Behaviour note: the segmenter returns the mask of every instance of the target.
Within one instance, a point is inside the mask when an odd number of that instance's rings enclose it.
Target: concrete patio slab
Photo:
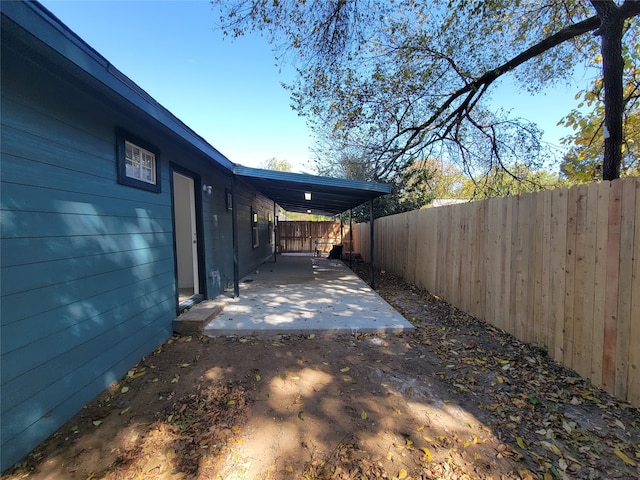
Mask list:
[[[204,334],[211,337],[232,335],[243,336],[271,334],[288,334],[385,333],[412,330],[413,326],[364,282],[340,261],[308,256],[279,255],[276,262],[266,262],[240,282],[240,298],[229,299],[223,311],[207,324],[203,330]]]

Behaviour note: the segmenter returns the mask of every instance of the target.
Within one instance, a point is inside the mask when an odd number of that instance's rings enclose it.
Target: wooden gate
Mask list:
[[[279,221],[278,226],[279,252],[284,253],[314,253],[316,249],[321,253],[328,253],[334,245],[342,244],[341,224],[339,221],[321,221],[317,222],[305,221]]]

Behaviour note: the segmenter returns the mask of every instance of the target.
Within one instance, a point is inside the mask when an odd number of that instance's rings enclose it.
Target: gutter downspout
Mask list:
[[[233,249],[233,265],[234,287],[234,298],[239,297],[239,273],[238,236],[237,213],[236,188],[236,175],[232,174],[231,192],[232,194],[232,227]]]

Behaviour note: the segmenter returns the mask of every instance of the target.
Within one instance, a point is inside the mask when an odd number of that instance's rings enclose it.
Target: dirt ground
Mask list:
[[[544,351],[520,343],[512,337],[447,305],[435,297],[381,271],[376,280],[378,292],[417,327],[415,332],[396,335],[276,336],[269,338],[219,338],[173,337],[87,406],[1,479],[316,479],[640,479],[640,411],[609,396],[551,360]],[[366,279],[367,266],[357,261],[353,268]]]

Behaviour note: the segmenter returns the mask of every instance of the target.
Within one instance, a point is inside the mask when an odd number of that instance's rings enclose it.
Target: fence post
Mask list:
[[[353,241],[353,236],[352,215],[352,209],[350,209],[349,212],[349,234],[350,240],[349,261],[349,268],[352,269],[352,263]]]
[[[375,262],[374,253],[374,218],[373,199],[370,199],[369,203],[370,213],[370,265],[371,269],[370,276],[370,284],[371,288],[375,290],[375,273],[374,260]]]

